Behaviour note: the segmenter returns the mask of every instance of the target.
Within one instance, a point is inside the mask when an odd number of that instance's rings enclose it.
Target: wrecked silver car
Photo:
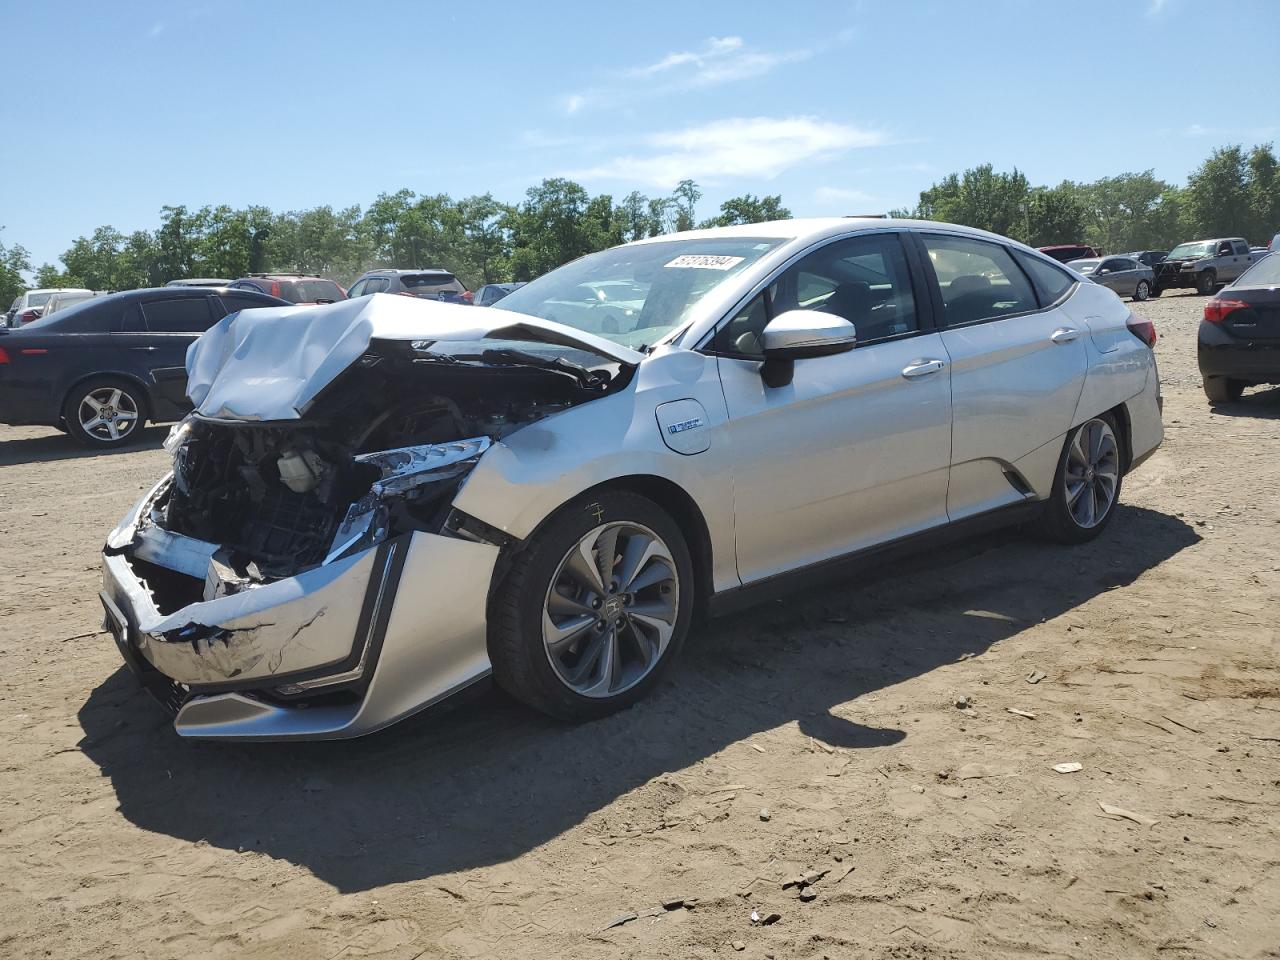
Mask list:
[[[187,737],[261,739],[353,737],[379,729],[489,676],[524,702],[567,720],[601,716],[646,695],[678,653],[695,610],[715,610],[837,559],[881,557],[886,549],[948,535],[972,518],[986,527],[1037,518],[1047,534],[1069,544],[1097,537],[1113,517],[1123,477],[1162,440],[1152,331],[1109,293],[1013,241],[960,227],[885,220],[834,219],[758,224],[653,238],[587,256],[528,284],[487,309],[378,294],[318,307],[264,308],[230,315],[204,334],[187,353],[188,393],[196,409],[165,441],[174,466],[109,535],[103,556],[105,621],[132,670],[175,713],[175,730]]]

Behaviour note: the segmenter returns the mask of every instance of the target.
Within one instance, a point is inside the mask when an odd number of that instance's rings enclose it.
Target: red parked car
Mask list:
[[[287,274],[251,274],[229,284],[229,288],[257,291],[298,304],[308,305],[329,303],[347,299],[347,292],[334,281],[315,276]]]
[[[1074,260],[1084,258],[1096,258],[1102,255],[1093,247],[1081,244],[1064,244],[1039,247],[1039,251],[1062,263],[1067,263]]]

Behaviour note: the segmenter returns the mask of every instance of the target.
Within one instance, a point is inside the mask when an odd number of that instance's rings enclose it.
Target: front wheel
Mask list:
[[[62,414],[67,433],[77,442],[87,447],[108,448],[121,446],[134,438],[146,421],[147,415],[145,395],[137,385],[121,378],[100,377],[88,380],[76,386],[65,399]]]
[[[1052,492],[1040,521],[1040,531],[1049,538],[1065,544],[1079,544],[1097,537],[1112,519],[1122,486],[1122,459],[1116,426],[1111,414],[1104,414],[1077,427],[1068,434],[1055,477]]]
[[[1151,294],[1151,288],[1146,280],[1139,281],[1135,289],[1134,298],[1135,301],[1146,301]]]
[[[1162,294],[1162,290],[1157,284],[1153,284],[1150,289],[1149,293],[1152,298],[1157,298]]]
[[[1211,405],[1233,402],[1239,400],[1243,394],[1246,384],[1240,380],[1217,376],[1205,376],[1202,381],[1204,391]]]
[[[514,560],[491,600],[489,650],[496,682],[515,697],[552,716],[571,721],[590,720],[634,704],[654,686],[682,646],[694,606],[693,565],[684,536],[671,516],[649,499],[628,491],[610,491],[574,500],[551,517]]]
[[[1196,282],[1196,289],[1199,294],[1204,295],[1209,295],[1214,291],[1217,282],[1216,273],[1212,270],[1206,270],[1197,275]]]

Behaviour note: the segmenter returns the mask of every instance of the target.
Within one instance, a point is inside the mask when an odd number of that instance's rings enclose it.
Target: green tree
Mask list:
[[[1026,202],[1024,233],[1023,241],[1033,246],[1042,246],[1065,242],[1078,242],[1084,237],[1088,210],[1078,195],[1078,191],[1074,184],[1064,183],[1052,188],[1038,187],[1030,192]]]
[[[990,163],[960,173],[952,174],[920,194],[919,204],[912,213],[916,217],[962,224],[1021,239],[1027,232],[1027,205],[1030,189],[1026,176],[1016,169],[1008,173],[997,173]]]
[[[790,210],[781,206],[781,195],[757,197],[748,193],[725,201],[721,204],[719,215],[702,222],[699,227],[712,227],[765,222],[769,221],[790,219],[792,215]]]
[[[591,201],[587,191],[581,185],[563,178],[551,178],[527,190],[525,202],[514,209],[509,219],[512,247],[512,277],[518,280],[530,280],[554,268],[595,249],[586,216]]]
[[[1250,152],[1247,162],[1247,199],[1250,215],[1247,237],[1255,243],[1266,244],[1280,229],[1280,172],[1272,143],[1255,146]]]
[[[672,201],[676,210],[675,229],[679,231],[692,230],[695,224],[696,206],[703,194],[692,179],[684,179],[679,182],[672,195]]]
[[[1087,210],[1086,241],[1105,252],[1120,252],[1153,248],[1169,242],[1167,218],[1159,208],[1168,196],[1169,184],[1156,178],[1151,170],[1138,173],[1126,173],[1078,186],[1077,193]]]
[[[28,253],[20,244],[9,247],[0,242],[0,311],[7,310],[11,302],[28,288],[23,275],[31,270],[31,266]]]
[[[1254,223],[1250,200],[1249,168],[1243,148],[1238,144],[1215,150],[1189,177],[1184,196],[1184,226],[1190,234],[1199,237],[1244,236]]]
[[[640,239],[649,235],[649,226],[648,199],[638,191],[632,191],[624,199],[618,209],[618,217],[622,225],[624,241],[632,241]]]

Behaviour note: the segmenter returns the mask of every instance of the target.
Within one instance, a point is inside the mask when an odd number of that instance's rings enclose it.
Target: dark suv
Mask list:
[[[0,424],[58,426],[83,445],[114,448],[134,438],[146,421],[169,421],[181,418],[192,407],[186,398],[186,349],[200,334],[227,315],[244,309],[292,304],[256,291],[189,287],[168,287],[130,291],[90,299],[12,331],[0,331]]]
[[[471,302],[472,294],[452,273],[438,269],[409,270],[405,269],[381,269],[366,272],[350,287],[349,296],[356,297],[381,292],[452,302]]]
[[[231,289],[252,290],[283,299],[295,304],[323,304],[347,299],[347,294],[337,282],[316,276],[288,274],[251,274],[228,284]]]

